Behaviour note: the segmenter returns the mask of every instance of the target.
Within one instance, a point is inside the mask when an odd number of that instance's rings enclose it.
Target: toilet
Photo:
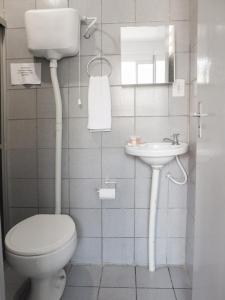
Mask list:
[[[28,299],[31,300],[57,300],[61,298],[66,282],[66,275],[64,269],[65,265],[69,262],[73,255],[77,244],[77,236],[75,223],[69,215],[56,215],[36,215],[22,221],[13,227],[7,234],[5,239],[6,253],[6,257],[9,263],[17,272],[26,277],[31,279],[31,290]]]

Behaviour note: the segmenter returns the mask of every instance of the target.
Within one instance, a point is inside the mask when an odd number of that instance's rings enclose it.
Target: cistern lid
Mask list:
[[[58,249],[70,240],[76,233],[76,229],[75,224],[71,217],[67,215],[46,215],[36,215],[26,219],[22,221],[13,227],[7,234],[5,239],[5,243],[7,250],[14,254],[21,255],[31,256],[47,254],[47,253],[52,252]]]

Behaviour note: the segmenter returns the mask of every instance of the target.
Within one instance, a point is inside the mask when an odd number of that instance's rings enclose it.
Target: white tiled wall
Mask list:
[[[183,141],[188,141],[189,83],[189,0],[60,0],[56,1],[42,0],[4,0],[8,24],[7,35],[7,58],[8,68],[7,115],[8,179],[9,183],[8,202],[10,207],[11,225],[28,216],[37,213],[52,213],[54,204],[54,118],[55,110],[48,65],[47,61],[38,59],[42,64],[42,84],[38,87],[15,87],[10,84],[9,66],[11,62],[20,62],[35,61],[26,48],[23,14],[27,9],[53,7],[69,7],[79,8],[81,15],[98,16],[98,29],[90,40],[81,40],[81,90],[82,108],[77,105],[79,79],[78,74],[78,57],[63,59],[59,64],[59,78],[63,100],[63,190],[62,195],[64,212],[70,214],[76,221],[79,239],[78,247],[73,259],[74,263],[106,263],[147,265],[149,200],[151,171],[149,167],[125,154],[123,147],[129,136],[135,133],[142,136],[146,141],[158,141],[175,132],[179,132]],[[176,66],[177,77],[186,79],[186,96],[181,98],[173,98],[171,86],[139,87],[120,87],[120,26],[155,24],[169,24],[175,24],[177,41]],[[186,214],[187,186],[178,187],[168,182],[166,175],[169,170],[177,177],[181,176],[176,164],[172,163],[162,171],[158,219],[157,242],[157,264],[185,264]],[[87,103],[88,77],[86,73],[87,62],[102,49],[112,64],[113,70],[110,80],[111,84],[113,121],[111,133],[89,133],[87,129]],[[104,183],[105,177],[117,182],[117,197],[115,201],[109,200],[102,202],[98,199],[96,190]],[[92,72],[96,75],[106,71],[106,66],[98,64]],[[186,155],[182,160],[188,168],[188,159]]]

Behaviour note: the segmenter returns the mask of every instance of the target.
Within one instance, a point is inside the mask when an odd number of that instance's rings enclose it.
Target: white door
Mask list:
[[[202,102],[202,111],[210,116],[201,118],[202,124],[202,138],[198,138],[197,146],[196,191],[195,231],[194,254],[193,300],[225,300],[225,0],[198,0],[198,66],[198,101]]]

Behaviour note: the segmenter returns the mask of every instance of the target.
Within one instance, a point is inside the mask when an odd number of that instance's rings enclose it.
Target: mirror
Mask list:
[[[122,85],[147,85],[166,84],[174,82],[175,76],[175,34],[173,25],[166,26],[155,26],[133,27],[121,27],[121,77]]]

